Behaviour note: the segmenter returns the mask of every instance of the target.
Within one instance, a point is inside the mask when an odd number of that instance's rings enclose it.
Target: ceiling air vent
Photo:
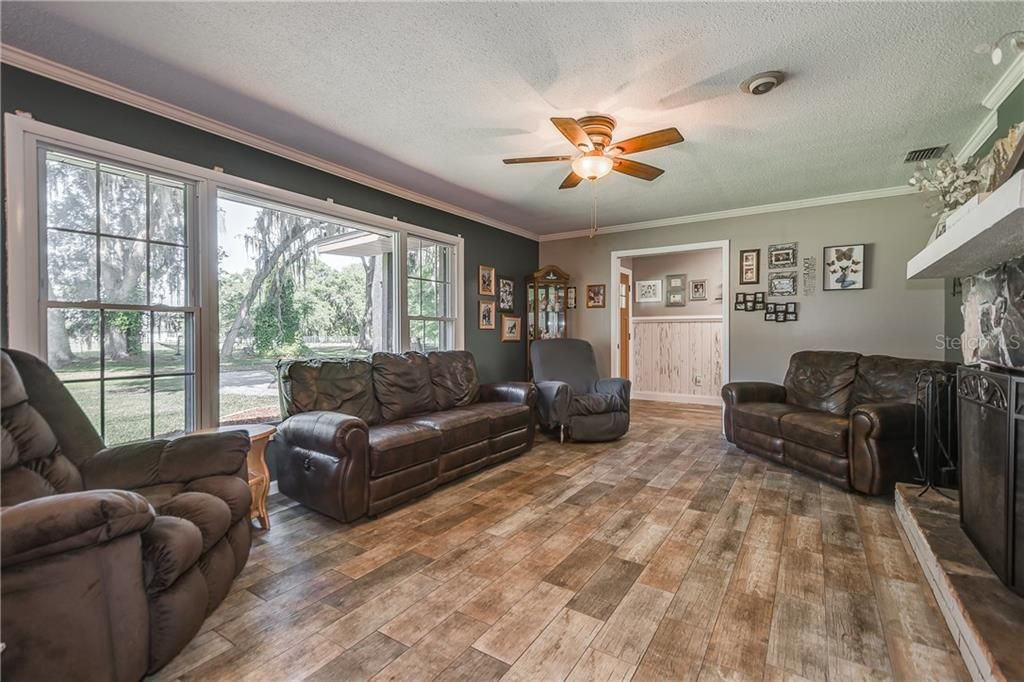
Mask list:
[[[949,145],[938,146],[918,149],[907,152],[904,163],[917,163],[923,161],[940,158],[946,150]]]

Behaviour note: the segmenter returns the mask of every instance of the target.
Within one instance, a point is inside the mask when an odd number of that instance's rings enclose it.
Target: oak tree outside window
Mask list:
[[[14,114],[4,114],[7,236],[8,344],[46,359],[109,444],[166,436],[227,423],[275,421],[280,418],[276,376],[277,360],[299,357],[368,357],[372,352],[461,348],[463,334],[461,237],[358,210],[74,132]]]
[[[189,265],[194,187],[188,183],[54,149],[40,149],[40,207],[42,248],[45,254],[47,359],[108,444],[183,432],[194,428],[193,299]]]

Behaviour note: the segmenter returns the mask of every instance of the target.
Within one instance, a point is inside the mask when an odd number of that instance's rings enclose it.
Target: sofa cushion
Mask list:
[[[781,432],[784,439],[812,448],[837,454],[846,457],[848,448],[849,418],[821,412],[798,412],[784,415],[780,418]]]
[[[380,421],[380,410],[374,395],[371,365],[368,361],[353,359],[326,360],[311,359],[278,362],[279,384],[283,413],[288,416],[311,411],[329,411],[343,413],[357,417],[372,425]]]
[[[444,410],[469,405],[478,401],[480,391],[476,364],[472,353],[465,351],[443,351],[427,353],[427,357],[437,410]]]
[[[387,422],[435,411],[436,405],[428,360],[425,355],[413,351],[404,354],[376,353],[372,356],[374,390],[377,400],[380,405],[382,420]]]
[[[486,402],[475,404],[463,409],[486,415],[490,423],[490,436],[493,438],[528,426],[530,422],[530,410],[528,406],[516,403],[496,402]]]
[[[618,396],[599,393],[576,394],[569,403],[569,415],[574,416],[580,416],[604,414],[615,412],[624,412],[628,409]]]
[[[918,372],[926,369],[941,370],[952,373],[956,372],[956,364],[939,361],[908,359],[879,355],[861,357],[858,363],[858,368],[851,408],[857,405],[868,403],[899,402],[912,402],[915,396],[916,386],[915,382]]]
[[[442,437],[441,452],[449,452],[456,449],[486,440],[490,434],[490,420],[488,414],[477,411],[457,408],[412,418],[406,421],[432,428],[439,432]]]
[[[733,423],[748,430],[777,437],[782,435],[780,423],[780,419],[787,414],[810,411],[806,408],[788,403],[762,402],[749,402],[732,406]]]
[[[441,452],[442,434],[431,427],[404,421],[375,426],[369,429],[370,476],[374,478],[395,472],[436,459]]]
[[[853,386],[856,375],[859,354],[851,352],[827,351],[801,351],[793,355],[784,381],[787,402],[807,408],[839,415],[847,415],[852,405]]]

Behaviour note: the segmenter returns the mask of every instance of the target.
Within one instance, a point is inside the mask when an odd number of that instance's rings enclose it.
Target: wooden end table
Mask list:
[[[257,520],[261,528],[265,530],[270,529],[270,523],[266,505],[270,484],[270,475],[265,459],[265,449],[270,439],[276,432],[276,427],[265,424],[243,424],[239,425],[230,425],[209,429],[205,429],[200,432],[220,432],[243,431],[248,434],[251,443],[247,458],[248,472],[248,481],[252,497],[250,517]]]

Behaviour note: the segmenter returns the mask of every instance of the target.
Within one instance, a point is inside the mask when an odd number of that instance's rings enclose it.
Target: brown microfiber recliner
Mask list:
[[[0,359],[2,378],[2,475],[0,479],[0,581],[2,585],[1,635],[6,647],[0,659],[4,680],[137,680],[165,665],[193,638],[206,616],[221,602],[249,556],[251,533],[246,461],[249,439],[243,432],[194,435],[172,440],[155,440],[107,448],[73,398],[46,364],[25,352],[5,351]]]

